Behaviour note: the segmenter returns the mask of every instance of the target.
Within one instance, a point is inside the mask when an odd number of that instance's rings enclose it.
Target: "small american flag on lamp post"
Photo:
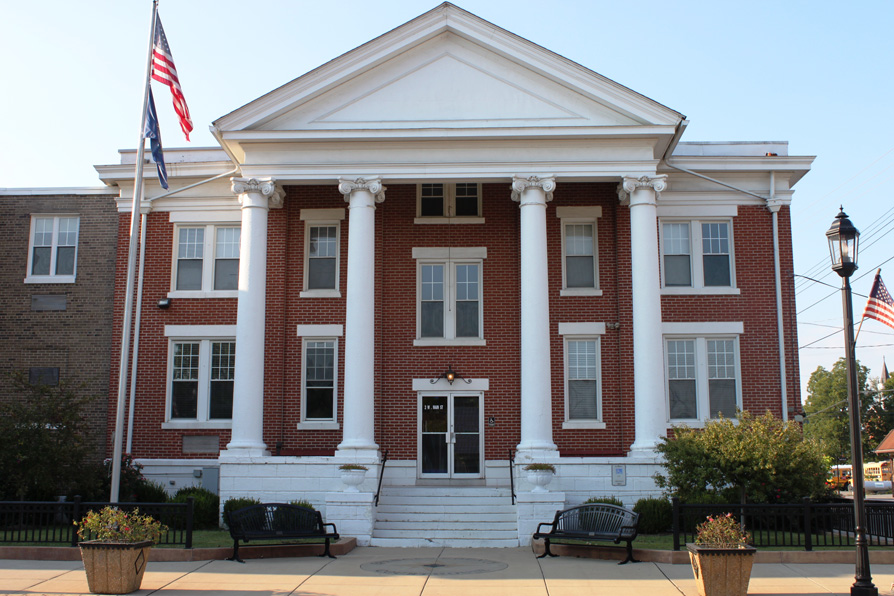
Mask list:
[[[894,328],[894,301],[884,285],[880,275],[880,271],[877,271],[869,297],[868,301],[863,314],[863,318],[869,318],[874,319],[890,327]]]

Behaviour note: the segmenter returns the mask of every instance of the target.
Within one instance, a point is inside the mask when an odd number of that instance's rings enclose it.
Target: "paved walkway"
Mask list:
[[[690,566],[643,562],[620,566],[611,561],[565,557],[537,560],[529,548],[505,549],[410,549],[361,547],[335,560],[315,557],[250,560],[245,564],[223,561],[179,563],[150,562],[139,595],[194,596],[203,593],[227,596],[430,596],[452,595],[473,596],[630,596],[698,595]],[[854,565],[757,564],[752,575],[749,594],[812,595],[849,594],[854,572]],[[64,596],[87,593],[87,582],[80,562],[0,560],[0,594],[35,594]],[[893,594],[894,565],[878,565],[872,568],[874,582],[882,595]]]

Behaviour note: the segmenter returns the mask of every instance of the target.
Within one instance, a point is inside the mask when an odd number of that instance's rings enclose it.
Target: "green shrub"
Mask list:
[[[226,522],[227,514],[231,513],[239,509],[253,505],[259,505],[263,503],[259,500],[254,498],[244,497],[234,497],[225,501],[223,509],[224,513],[224,522]]]
[[[657,534],[669,531],[671,529],[673,521],[673,508],[671,502],[663,498],[642,498],[637,501],[632,510],[640,515],[639,520],[638,528],[640,532],[647,534]]]
[[[138,483],[135,489],[135,501],[143,503],[167,503],[169,498],[164,486],[158,482],[145,479]]]
[[[620,500],[612,495],[608,497],[593,497],[584,502],[584,504],[600,503],[605,504],[616,505],[614,506],[624,507],[624,503]]]
[[[294,500],[289,502],[290,505],[301,506],[309,509],[316,510],[315,506],[311,502],[301,499],[303,500]]]
[[[186,503],[188,497],[194,497],[194,514],[193,521],[194,529],[214,529],[219,527],[219,496],[204,488],[200,487],[185,487],[178,490],[171,500],[174,503]]]

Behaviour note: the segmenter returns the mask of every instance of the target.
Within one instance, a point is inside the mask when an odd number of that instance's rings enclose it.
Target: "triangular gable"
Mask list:
[[[891,430],[881,442],[874,452],[880,454],[894,454],[894,430]]]
[[[524,126],[569,126],[602,127],[673,126],[682,119],[682,115],[558,55],[495,26],[447,2],[413,20],[283,86],[216,121],[214,127],[225,136],[228,131],[303,131],[368,128],[468,128]]]

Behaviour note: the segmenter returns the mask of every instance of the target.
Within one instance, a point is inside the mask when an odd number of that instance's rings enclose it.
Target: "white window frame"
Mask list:
[[[444,184],[444,216],[422,216],[422,183],[416,184],[416,216],[414,220],[414,224],[484,224],[483,210],[482,185],[477,182],[478,200],[478,216],[455,216],[456,200],[456,182],[438,182],[432,181],[424,184]]]
[[[78,250],[80,242],[80,216],[75,213],[31,214],[26,276],[23,283],[75,283],[77,272]],[[72,274],[58,275],[54,273],[56,264],[59,238],[59,227],[60,219],[76,218],[78,226],[77,237]],[[46,275],[32,275],[36,223],[38,219],[49,219],[52,218],[53,223],[50,264],[50,273]]]
[[[560,291],[560,296],[602,296],[603,292],[600,287],[598,239],[598,219],[602,217],[602,206],[591,206],[589,207],[556,207],[556,216],[560,219],[561,237],[562,287]],[[567,285],[566,260],[566,225],[576,224],[593,225],[594,288],[582,288],[576,287],[570,289]]]
[[[165,325],[165,335],[168,340],[166,378],[165,419],[161,426],[164,429],[232,429],[232,419],[209,419],[211,370],[211,343],[216,342],[236,342],[236,325]],[[200,343],[199,373],[197,399],[197,419],[171,419],[174,357],[174,347],[175,343]]]
[[[339,387],[339,340],[344,334],[344,327],[340,324],[323,325],[311,324],[297,325],[297,336],[302,339],[300,367],[301,384],[300,391],[301,406],[300,411],[300,420],[297,424],[297,430],[340,430],[338,419]],[[306,419],[306,394],[305,375],[306,349],[308,341],[334,341],[333,404],[333,420],[315,419]]]
[[[483,346],[487,344],[484,338],[484,310],[483,306],[484,284],[484,272],[483,263],[487,255],[487,247],[463,248],[413,248],[412,254],[416,262],[416,334],[413,346],[441,346],[452,345]],[[455,332],[456,279],[455,271],[457,265],[468,265],[478,265],[479,277],[478,281],[479,291],[478,305],[479,337],[456,337]],[[423,265],[444,265],[444,301],[445,305],[444,338],[421,337],[422,299],[422,269]]]
[[[710,420],[710,404],[707,345],[708,340],[730,340],[734,341],[735,357],[736,391],[736,408],[743,409],[741,354],[739,337],[743,332],[743,323],[733,322],[731,323],[666,323],[662,325],[664,362],[663,374],[665,378],[665,393],[666,419],[670,425],[684,425],[694,428],[702,428],[706,422]],[[668,353],[667,342],[676,340],[685,341],[694,341],[695,355],[696,405],[696,418],[688,419],[670,418],[670,395],[668,374]],[[735,421],[734,416],[725,416]]]
[[[735,245],[733,231],[733,217],[706,216],[702,217],[659,217],[659,238],[660,246],[659,253],[661,277],[661,293],[666,295],[695,294],[717,295],[728,294],[739,295],[740,291],[736,286],[735,263]],[[702,224],[723,223],[727,225],[729,236],[730,286],[704,286],[704,272],[702,236]],[[692,286],[667,286],[665,280],[665,237],[664,224],[689,224],[690,273]]]
[[[217,230],[224,228],[241,228],[240,223],[197,223],[181,222],[174,225],[170,290],[167,297],[174,298],[234,298],[238,296],[238,290],[214,290],[214,274],[216,255]],[[203,248],[202,279],[201,290],[176,290],[179,255],[179,242],[180,230],[188,228],[204,228]],[[240,268],[242,258],[240,253]]]
[[[340,287],[341,255],[341,223],[345,218],[345,208],[334,208],[332,209],[300,209],[300,219],[305,222],[304,237],[302,290],[298,295],[302,298],[316,298],[341,297]],[[310,250],[310,232],[312,227],[336,227],[335,283],[334,289],[308,289]]]
[[[605,333],[605,324],[601,322],[581,322],[577,323],[559,323],[559,334],[563,339],[563,374],[564,414],[563,429],[605,429],[606,425],[603,419],[603,382],[601,352],[601,338]],[[569,357],[568,344],[572,341],[595,341],[596,347],[597,418],[592,420],[571,420],[570,415],[570,398],[568,389],[569,375]]]

